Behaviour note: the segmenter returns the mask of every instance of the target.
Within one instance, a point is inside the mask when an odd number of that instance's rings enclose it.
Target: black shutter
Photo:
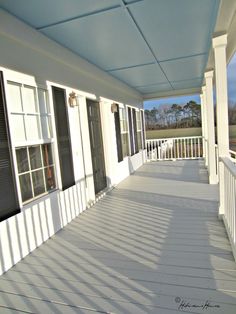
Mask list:
[[[54,86],[52,88],[54,104],[55,119],[56,125],[57,136],[58,146],[58,150],[60,162],[60,166],[62,183],[62,189],[64,190],[74,185],[75,185],[73,166],[72,154],[70,138],[69,125],[68,116],[66,106],[66,99],[65,90]]]
[[[117,112],[114,112],[115,127],[116,131],[116,138],[117,148],[118,162],[122,161],[123,160],[122,143],[120,127],[120,121],[119,106],[117,105],[116,104],[117,108]]]
[[[131,108],[128,107],[128,114],[129,130],[130,146],[130,154],[131,156],[134,155],[134,145],[133,132],[132,119],[132,115]]]
[[[7,116],[7,112],[5,96],[3,81],[3,74],[4,73],[0,72],[0,221],[1,221],[20,212],[16,191],[15,180],[15,176],[13,171],[13,167],[12,158],[10,151],[10,146],[9,130]]]
[[[136,113],[136,110],[134,109],[132,109],[133,119],[134,134],[135,148],[135,153],[138,153],[139,151],[138,144],[137,129]]]
[[[146,147],[145,132],[145,124],[144,115],[144,111],[141,111],[141,115],[142,127],[142,135],[143,145],[143,149],[147,148]]]

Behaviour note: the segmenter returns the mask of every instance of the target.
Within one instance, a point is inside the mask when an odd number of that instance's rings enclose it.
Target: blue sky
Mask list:
[[[186,96],[176,97],[166,98],[155,100],[145,101],[144,104],[144,108],[147,109],[152,109],[153,107],[157,107],[161,105],[171,104],[169,105],[176,104],[185,104],[191,100],[193,100],[197,102],[198,103],[200,103],[200,96],[198,95],[189,95],[191,96]]]
[[[189,96],[173,97],[169,98],[165,98],[156,100],[152,100],[144,102],[144,108],[147,109],[152,109],[153,107],[157,107],[161,105],[170,104],[185,104],[191,100],[195,101],[200,104],[200,96],[198,95],[191,95]],[[228,65],[227,69],[228,83],[228,92],[229,104],[233,104],[236,103],[236,52],[235,54]]]

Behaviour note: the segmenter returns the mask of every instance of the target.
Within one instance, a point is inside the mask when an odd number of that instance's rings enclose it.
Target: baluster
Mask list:
[[[198,152],[197,157],[200,158],[201,157],[200,154],[200,138],[198,138]]]
[[[184,143],[183,141],[184,147],[184,156],[183,156],[185,160],[186,158],[186,138],[183,139]]]
[[[236,197],[235,182],[236,178],[234,176],[233,185],[233,242],[235,246],[236,244]]]

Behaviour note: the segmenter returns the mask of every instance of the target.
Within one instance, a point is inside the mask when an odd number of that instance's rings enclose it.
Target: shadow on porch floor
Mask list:
[[[158,162],[146,164],[121,183],[94,206],[86,211],[71,223],[0,278],[0,313],[7,313],[130,313],[158,313],[162,314],[173,313],[236,313],[236,266],[223,224],[217,217],[217,186],[208,186],[206,171],[201,161],[178,161],[174,162]]]

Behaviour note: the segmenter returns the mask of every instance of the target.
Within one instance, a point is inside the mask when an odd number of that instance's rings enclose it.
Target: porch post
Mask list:
[[[206,89],[206,103],[207,115],[208,137],[208,143],[207,147],[208,155],[208,162],[209,182],[211,184],[217,184],[218,180],[216,170],[216,166],[215,145],[215,135],[214,118],[214,114],[213,93],[213,71],[209,71],[205,73]]]
[[[226,54],[227,38],[227,34],[213,38],[212,44],[213,43],[215,62],[215,70],[216,92],[216,98],[217,106],[216,104],[217,116],[217,138],[218,146],[219,158],[224,157],[229,157],[229,137],[228,114],[228,105],[227,82],[227,69]],[[223,164],[219,161],[219,185],[220,199],[219,216],[223,215],[225,211],[224,196],[224,177]]]
[[[206,158],[205,149],[205,127],[204,112],[204,107],[203,94],[200,94],[201,106],[201,118],[202,132],[203,144],[202,142],[203,152],[203,157]]]
[[[208,129],[207,112],[206,95],[206,86],[203,86],[202,89],[202,94],[203,106],[204,108],[203,113],[205,129],[205,139],[204,143],[205,151],[205,165],[208,169]]]

